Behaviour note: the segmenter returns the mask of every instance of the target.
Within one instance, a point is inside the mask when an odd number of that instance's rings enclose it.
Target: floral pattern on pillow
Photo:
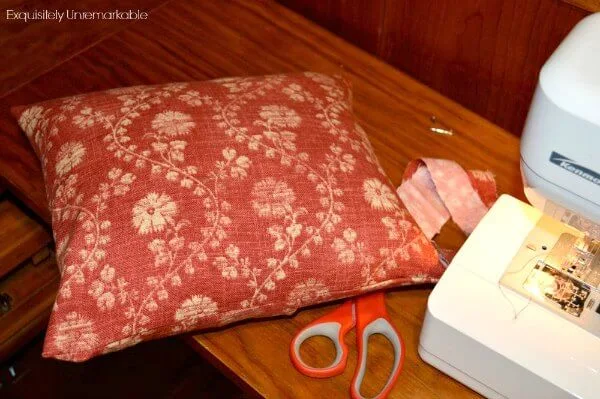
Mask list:
[[[387,287],[437,280],[443,269],[438,264],[436,251],[415,225],[391,187],[362,128],[353,119],[350,87],[340,78],[309,72],[301,74],[219,79],[212,81],[123,88],[49,101],[13,110],[42,163],[53,225],[61,282],[46,338],[43,355],[77,362],[147,340],[249,318],[293,313],[297,308]]]

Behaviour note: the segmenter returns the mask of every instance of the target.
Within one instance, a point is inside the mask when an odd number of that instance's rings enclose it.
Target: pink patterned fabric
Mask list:
[[[364,131],[356,124],[351,109],[351,91],[343,79],[312,73],[251,78],[227,78],[213,81],[124,88],[54,100],[12,110],[42,162],[62,281],[46,337],[44,356],[77,362],[147,340],[249,318],[293,313],[299,307],[356,295],[382,287],[436,281],[442,272],[435,250],[401,204],[379,164]]]
[[[467,172],[455,162],[442,159],[425,158],[410,163],[407,167],[403,181],[397,192],[402,201],[427,238],[431,239],[438,234],[445,223],[452,217],[455,222],[467,235],[471,233],[497,197],[494,176],[488,171],[471,171]]]

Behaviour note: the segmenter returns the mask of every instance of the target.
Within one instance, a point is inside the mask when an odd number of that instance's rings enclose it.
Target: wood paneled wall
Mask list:
[[[25,22],[21,20],[9,20],[6,9],[18,12],[27,12],[47,10],[111,11],[117,9],[123,11],[131,9],[149,12],[169,0],[1,0],[0,17],[0,53],[2,57],[2,65],[0,69],[0,97],[13,91],[92,45],[137,21],[121,20],[71,20],[63,19],[62,21],[38,19]]]
[[[283,4],[366,50],[376,55],[417,79],[515,134],[520,136],[541,66],[574,25],[589,13],[560,0],[278,0]]]

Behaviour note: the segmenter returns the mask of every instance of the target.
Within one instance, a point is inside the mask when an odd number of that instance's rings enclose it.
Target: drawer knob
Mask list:
[[[0,317],[4,315],[10,311],[12,306],[12,297],[5,293],[0,293]]]

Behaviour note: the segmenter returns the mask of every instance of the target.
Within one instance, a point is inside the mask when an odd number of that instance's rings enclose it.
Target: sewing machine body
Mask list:
[[[527,197],[535,208],[504,194],[480,223],[453,260],[430,296],[420,340],[419,353],[424,360],[489,398],[578,398],[587,399],[600,397],[600,202],[600,73],[600,14],[595,14],[582,21],[567,37],[543,68],[521,142],[521,168]]]
[[[418,351],[424,360],[489,398],[595,398],[600,390],[600,338],[573,321],[569,314],[559,315],[556,310],[542,303],[543,299],[523,294],[501,283],[508,270],[519,270],[523,263],[514,259],[521,257],[526,265],[522,284],[540,259],[553,248],[563,233],[572,233],[576,230],[564,224],[551,220],[543,212],[504,194],[485,217],[458,253],[430,296]],[[547,228],[544,234],[531,236],[531,232],[540,226]],[[600,317],[596,312],[597,302],[592,309],[585,309],[587,313]]]
[[[600,223],[600,50],[600,13],[589,16],[579,23],[561,44],[542,68],[521,140],[521,168],[527,197],[534,206],[545,211],[547,201],[551,201],[561,207],[595,222]]]

